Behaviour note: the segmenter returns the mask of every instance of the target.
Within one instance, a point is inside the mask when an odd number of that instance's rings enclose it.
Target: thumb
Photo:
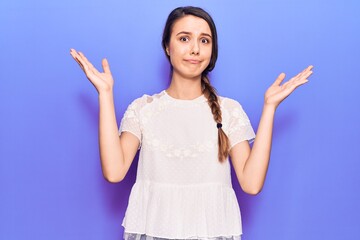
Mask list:
[[[286,73],[283,73],[279,74],[279,75],[273,84],[274,85],[278,86],[279,85],[280,85],[283,80],[284,80],[286,75],[284,74]]]
[[[111,74],[110,67],[108,62],[106,58],[105,57],[102,61],[102,64],[104,72],[107,73]]]

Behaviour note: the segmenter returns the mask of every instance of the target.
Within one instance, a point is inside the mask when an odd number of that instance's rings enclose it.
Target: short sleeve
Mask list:
[[[136,136],[139,140],[140,141],[139,148],[140,149],[142,141],[142,134],[140,125],[139,114],[140,105],[139,103],[139,99],[136,99],[130,104],[124,114],[120,124],[119,131],[119,136],[123,131],[129,132]]]
[[[247,140],[251,143],[254,141],[255,137],[255,133],[252,127],[249,119],[239,102],[235,101],[236,100],[229,99],[227,105],[228,112],[229,116],[228,129],[228,133],[227,133],[230,143],[230,148],[231,148],[238,143]]]

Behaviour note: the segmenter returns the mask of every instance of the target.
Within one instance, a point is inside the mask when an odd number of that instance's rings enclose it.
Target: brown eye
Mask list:
[[[204,38],[200,40],[202,41],[201,42],[205,44],[209,43],[209,40],[205,38]]]
[[[188,37],[180,37],[180,41],[186,42],[189,41]]]

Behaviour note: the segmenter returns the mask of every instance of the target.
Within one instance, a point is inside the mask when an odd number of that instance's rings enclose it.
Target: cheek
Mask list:
[[[179,65],[177,64],[181,61],[182,57],[182,54],[180,50],[178,50],[180,49],[175,47],[171,48],[170,46],[169,50],[170,54],[169,56],[171,65],[173,66],[175,65]]]
[[[210,62],[212,54],[212,50],[211,49],[205,52],[204,51],[204,55],[207,57],[205,57],[207,60],[207,62]]]
[[[211,58],[212,52],[212,47],[208,47],[206,50],[207,50],[206,53],[209,58]]]
[[[172,44],[172,46],[171,44],[169,48],[170,52],[170,56],[171,55],[175,57],[182,56],[188,52],[187,46],[185,45],[180,45]]]

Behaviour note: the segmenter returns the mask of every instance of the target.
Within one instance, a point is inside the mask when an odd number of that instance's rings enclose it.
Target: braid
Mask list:
[[[206,74],[203,74],[202,77],[201,81],[203,89],[204,94],[208,100],[208,103],[211,109],[215,122],[219,124],[220,123],[222,122],[222,116],[220,107],[217,94],[215,88],[211,85],[209,80]],[[218,158],[220,162],[224,162],[227,157],[228,157],[230,144],[229,145],[229,140],[227,136],[221,127],[219,128],[218,129]]]

